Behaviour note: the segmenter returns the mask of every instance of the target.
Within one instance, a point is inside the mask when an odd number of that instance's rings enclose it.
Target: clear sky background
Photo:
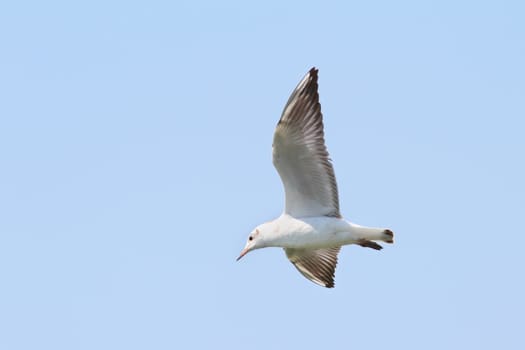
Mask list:
[[[11,1],[0,4],[0,349],[378,349],[524,349],[525,300],[525,184],[525,5],[520,1],[267,1],[263,2],[229,1],[104,2]],[[380,252],[355,246],[345,247],[340,254],[335,289],[320,288],[302,277],[278,248],[255,251],[235,262],[252,228],[281,214],[284,200],[280,180],[270,161],[273,129],[293,88],[312,66],[317,66],[327,142],[338,179],[342,214],[355,223],[393,228],[397,241]]]

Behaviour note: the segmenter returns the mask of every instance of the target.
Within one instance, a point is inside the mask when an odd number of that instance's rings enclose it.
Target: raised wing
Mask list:
[[[317,284],[329,288],[333,288],[335,284],[334,283],[335,272],[337,261],[337,257],[341,247],[332,247],[334,248],[320,249],[284,249],[288,258],[294,265],[300,273],[308,279]]]
[[[286,199],[285,204],[285,213],[295,217],[324,216],[340,217],[337,185],[331,161],[325,143],[322,116],[318,93],[318,70],[313,67],[294,90],[287,103],[275,130],[273,142],[273,163],[279,174],[284,186]]]

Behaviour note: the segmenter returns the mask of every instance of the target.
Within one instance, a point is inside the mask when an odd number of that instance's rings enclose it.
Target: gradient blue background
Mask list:
[[[525,296],[525,184],[525,5],[519,1],[384,1],[350,2],[270,1],[258,3],[240,1],[106,2],[15,1],[0,5],[0,346],[4,349],[411,349],[524,349]],[[271,134],[291,91],[312,65],[319,68],[320,95],[325,121],[327,143],[338,178],[342,212],[348,219],[364,225],[392,227],[397,242],[380,252],[353,246],[341,250],[335,290],[323,289],[302,278],[278,248],[255,251],[239,262],[234,262],[253,226],[281,214],[284,190],[271,163]]]

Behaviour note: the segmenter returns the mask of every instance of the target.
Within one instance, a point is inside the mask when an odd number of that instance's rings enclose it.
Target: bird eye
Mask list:
[[[249,236],[249,241],[252,241],[253,240],[253,236]]]

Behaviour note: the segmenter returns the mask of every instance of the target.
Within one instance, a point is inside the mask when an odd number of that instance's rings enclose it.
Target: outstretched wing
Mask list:
[[[341,247],[332,247],[334,248],[318,249],[294,249],[286,248],[284,249],[288,258],[294,265],[300,273],[308,279],[317,284],[329,288],[333,288],[334,286],[335,271],[337,263],[337,257]]]
[[[273,163],[279,174],[284,186],[286,199],[285,206],[285,212],[295,217],[323,216],[340,217],[337,185],[332,164],[325,143],[322,116],[318,93],[318,70],[313,67],[294,90],[287,103],[275,130],[273,142]]]

